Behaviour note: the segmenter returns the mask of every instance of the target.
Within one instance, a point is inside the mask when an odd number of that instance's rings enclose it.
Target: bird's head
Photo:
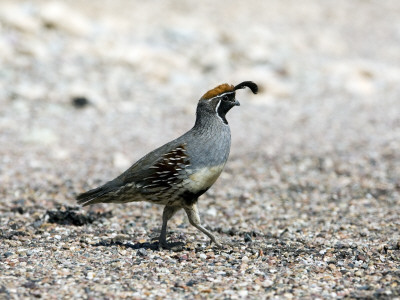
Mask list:
[[[226,114],[232,107],[241,105],[236,98],[236,90],[241,89],[248,87],[255,95],[258,91],[258,86],[254,82],[250,81],[245,81],[235,86],[226,83],[218,86],[210,90],[206,93],[200,98],[198,106],[198,110],[206,111],[210,113],[215,114],[224,124],[228,124],[226,118]]]

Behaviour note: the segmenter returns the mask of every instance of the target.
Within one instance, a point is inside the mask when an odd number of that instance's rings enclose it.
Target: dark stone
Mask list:
[[[11,209],[12,212],[16,212],[20,214],[24,214],[25,211],[24,211],[23,207],[15,207]]]
[[[339,242],[337,244],[336,243],[334,247],[337,249],[343,249],[347,247],[343,244]]]
[[[245,233],[244,237],[244,241],[245,243],[249,243],[253,241],[252,240],[251,236],[247,233]]]
[[[10,295],[9,291],[7,289],[3,284],[0,288],[0,294],[3,294]]]
[[[238,231],[236,229],[232,228],[230,228],[227,233],[228,234],[231,236],[232,236],[236,235]]]
[[[80,96],[78,97],[76,97],[72,98],[72,105],[76,108],[83,108],[90,104],[90,102],[86,97]]]
[[[22,284],[23,287],[31,289],[37,288],[37,287],[36,283],[32,281],[28,281],[28,282]]]
[[[27,236],[28,234],[26,232],[22,231],[11,231],[9,234],[4,236],[7,239],[11,239],[15,236]]]
[[[193,280],[189,280],[186,284],[186,286],[190,287],[195,285],[197,282]]]
[[[365,285],[358,288],[360,290],[371,290],[371,287],[369,285]]]
[[[20,225],[16,223],[13,223],[9,225],[10,228],[14,230],[16,230],[20,228]]]
[[[8,257],[13,255],[15,253],[11,252],[5,252],[4,255],[5,258],[9,258]]]

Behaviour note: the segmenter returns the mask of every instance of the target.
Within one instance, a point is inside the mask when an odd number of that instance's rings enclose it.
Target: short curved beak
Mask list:
[[[235,106],[240,106],[240,102],[236,99],[235,100],[235,104],[234,102]]]

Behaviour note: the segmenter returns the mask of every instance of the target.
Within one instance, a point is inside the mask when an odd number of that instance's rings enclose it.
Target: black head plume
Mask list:
[[[242,89],[246,87],[250,88],[253,93],[256,94],[257,94],[258,90],[258,85],[251,81],[245,81],[239,84],[234,87],[234,90]]]

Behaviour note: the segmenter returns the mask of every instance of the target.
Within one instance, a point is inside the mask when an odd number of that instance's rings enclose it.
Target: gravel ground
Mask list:
[[[76,1],[62,2],[38,1],[0,1],[0,299],[43,298],[49,299],[82,298],[228,299],[251,298],[371,298],[400,298],[400,255],[399,218],[400,200],[400,5],[398,1],[204,1],[197,3],[186,1]],[[261,86],[261,93],[240,92],[241,106],[228,113],[233,140],[230,158],[225,171],[212,189],[201,198],[199,204],[203,221],[227,245],[221,250],[209,245],[208,238],[189,225],[186,217],[181,211],[169,223],[171,241],[185,241],[183,252],[159,251],[155,239],[160,232],[162,207],[141,203],[122,205],[98,205],[85,209],[78,207],[74,199],[76,194],[114,177],[147,152],[185,132],[192,126],[197,101],[204,92],[223,82],[235,84],[251,79]]]

